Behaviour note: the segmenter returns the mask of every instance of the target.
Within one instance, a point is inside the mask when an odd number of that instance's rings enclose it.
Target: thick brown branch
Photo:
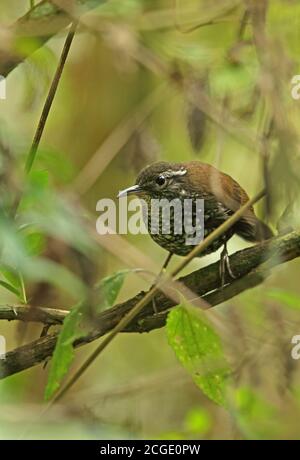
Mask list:
[[[227,278],[228,285],[222,290],[220,289],[219,266],[217,262],[180,278],[183,283],[198,296],[200,296],[213,306],[231,298],[244,291],[261,283],[269,274],[272,267],[300,256],[300,231],[291,233],[237,252],[230,257],[230,265],[237,278],[233,283]],[[0,377],[3,378],[31,367],[42,362],[52,355],[57,339],[57,334],[52,334],[37,340],[29,344],[7,353],[6,359],[0,361]],[[164,326],[168,311],[174,306],[174,302],[160,293],[156,295],[155,301],[159,314],[153,316],[153,307],[151,301],[127,327],[123,332],[147,332]],[[89,335],[74,342],[76,347],[97,339],[112,330],[120,320],[137,302],[145,293],[141,291],[138,295],[100,314],[97,326]],[[25,319],[23,314],[19,319]]]

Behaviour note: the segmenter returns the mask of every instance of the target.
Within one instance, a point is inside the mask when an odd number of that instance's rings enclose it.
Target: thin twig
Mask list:
[[[15,320],[19,320],[27,322],[39,322],[48,325],[62,324],[64,319],[70,311],[66,310],[58,309],[54,308],[38,307],[34,307],[30,305],[0,305],[0,320],[6,320],[10,321]]]
[[[65,41],[60,60],[53,79],[42,112],[38,125],[31,148],[28,155],[26,162],[25,167],[26,172],[29,173],[32,167],[41,139],[49,114],[58,86],[65,64],[67,57],[69,53],[72,42],[74,38],[78,22],[77,21],[72,24]]]

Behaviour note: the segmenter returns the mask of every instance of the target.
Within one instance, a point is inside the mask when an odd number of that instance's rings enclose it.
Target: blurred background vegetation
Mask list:
[[[87,225],[95,232],[97,201],[102,198],[115,198],[118,191],[134,183],[137,172],[145,165],[157,160],[186,161],[197,159],[211,164],[234,177],[252,197],[266,184],[270,199],[257,205],[257,213],[277,231],[299,228],[300,145],[299,141],[300,101],[293,99],[291,79],[300,72],[300,4],[295,0],[250,1],[160,0],[110,0],[97,2],[82,15],[33,166],[29,174],[24,174],[24,166],[65,40],[66,30],[61,30],[36,51],[41,35],[31,23],[32,33],[18,37],[17,49],[29,57],[7,76],[6,100],[0,100],[1,248],[1,304],[25,304],[69,309],[81,300],[87,287],[125,267],[123,246],[119,246],[120,259],[103,248],[87,230]],[[163,329],[146,334],[120,334],[59,405],[41,420],[35,421],[42,407],[49,366],[37,366],[0,381],[0,438],[102,438],[161,437],[190,439],[299,438],[300,386],[300,362],[291,359],[291,337],[300,333],[299,259],[276,268],[264,285],[248,291],[217,307],[227,328],[226,353],[234,371],[234,381],[228,390],[228,404],[224,408],[206,397],[179,363]],[[0,57],[10,50],[13,33],[9,27],[30,10],[30,1],[9,0],[0,3]],[[42,325],[1,321],[0,334],[6,337],[8,351],[39,337]],[[160,265],[166,253],[146,235],[126,235],[126,240]],[[126,277],[117,300],[124,300],[149,287],[135,272]],[[78,349],[72,368],[76,368],[97,345],[93,343]],[[219,253],[191,262],[187,272],[218,260]],[[245,247],[245,243],[235,237],[229,242],[229,253]],[[57,20],[50,15],[41,22],[44,27]],[[16,216],[12,211],[17,198],[20,202]],[[257,6],[256,19],[251,14]]]

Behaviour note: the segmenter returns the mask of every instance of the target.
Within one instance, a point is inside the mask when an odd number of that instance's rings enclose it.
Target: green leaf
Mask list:
[[[20,291],[15,288],[15,287],[8,283],[2,280],[0,280],[0,286],[1,286],[8,290],[19,297],[21,296]]]
[[[35,231],[36,232],[31,232],[26,234],[24,240],[25,248],[30,256],[37,255],[41,254],[44,249],[45,249],[46,245],[46,241],[45,237],[41,232]]]
[[[18,274],[20,282],[21,289],[20,294],[21,299],[23,303],[27,304],[27,296],[26,291],[25,284],[23,276],[21,272],[18,272]]]
[[[59,387],[61,380],[66,374],[73,360],[74,356],[73,344],[75,340],[84,335],[83,331],[80,328],[80,324],[84,314],[84,305],[83,303],[72,309],[65,319],[60,333],[58,339],[53,356],[47,384],[45,391],[45,399],[49,400]],[[103,279],[97,287],[99,288],[102,295],[102,300],[101,309],[108,308],[113,305],[122,286],[126,275],[131,270],[123,270],[117,272],[111,276]]]
[[[19,291],[21,287],[20,280],[20,278],[17,272],[17,271],[10,267],[5,265],[1,265],[0,268],[0,272],[2,275],[15,290],[15,291]]]
[[[102,296],[102,302],[99,311],[107,309],[113,306],[115,302],[123,284],[126,275],[132,271],[128,269],[126,270],[121,270],[115,273],[111,276],[103,278],[97,286]]]
[[[57,341],[52,360],[45,392],[45,399],[49,400],[59,387],[61,381],[69,369],[74,357],[74,353],[73,344],[75,340],[82,336],[82,334],[79,330],[79,325],[82,315],[82,303],[72,309],[65,319]]]
[[[300,297],[298,294],[294,293],[281,289],[273,288],[275,289],[269,289],[266,293],[267,296],[284,304],[290,308],[295,310],[299,310],[300,308]]]
[[[2,265],[0,268],[0,274],[8,281],[0,280],[0,285],[11,292],[15,294],[23,303],[27,303],[27,301],[24,280],[22,274],[16,270],[8,266]]]
[[[167,323],[167,334],[169,343],[174,350],[177,357],[183,366],[192,376],[195,382],[209,398],[220,405],[225,405],[225,391],[229,369],[224,356],[220,338],[209,324],[200,311],[184,302],[169,313]]]

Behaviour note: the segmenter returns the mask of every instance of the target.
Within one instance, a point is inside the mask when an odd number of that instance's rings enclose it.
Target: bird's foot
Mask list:
[[[221,253],[220,260],[219,270],[221,281],[221,287],[222,289],[225,285],[225,280],[226,270],[231,278],[236,280],[236,276],[233,273],[231,268],[226,243]]]

